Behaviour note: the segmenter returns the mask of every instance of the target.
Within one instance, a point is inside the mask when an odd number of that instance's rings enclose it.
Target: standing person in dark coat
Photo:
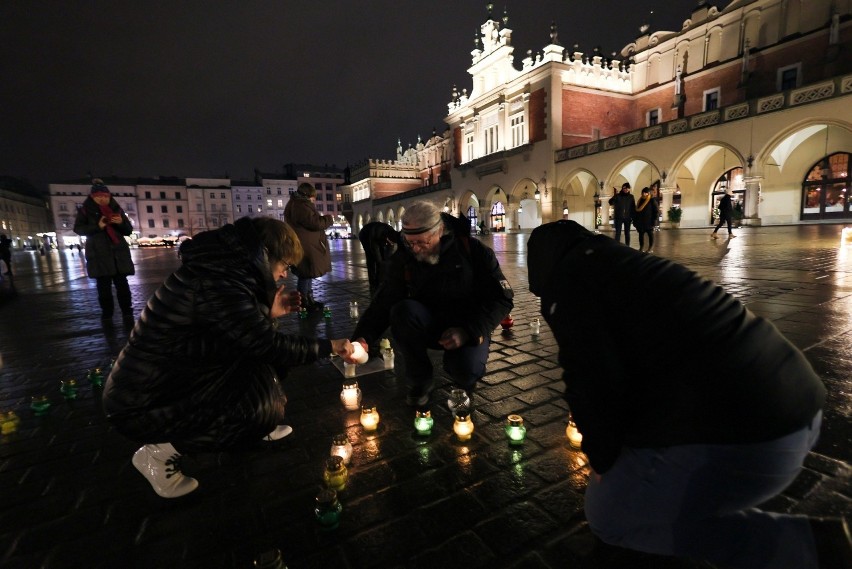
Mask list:
[[[127,318],[133,318],[132,298],[126,276],[135,274],[135,268],[131,258],[129,245],[124,237],[132,233],[132,225],[124,212],[111,194],[107,186],[99,179],[94,179],[90,194],[78,209],[73,231],[78,234],[86,237],[85,252],[88,277],[96,279],[99,304],[102,312],[101,319],[109,319],[113,317],[114,305],[111,287],[115,286],[118,303],[123,315]]]
[[[0,257],[4,262],[6,266],[5,275],[12,275],[11,258],[11,250],[12,240],[8,238],[6,234],[0,234]]]
[[[636,205],[636,210],[633,217],[633,223],[637,230],[640,246],[639,251],[642,252],[644,247],[644,236],[648,235],[648,247],[647,252],[652,254],[654,242],[654,228],[659,216],[659,206],[656,198],[652,196],[650,188],[646,187],[642,189],[640,197]]]
[[[283,424],[286,399],[280,381],[288,367],[315,361],[334,352],[348,359],[353,350],[349,340],[326,340],[278,333],[276,319],[299,308],[300,294],[275,283],[287,275],[287,266],[299,263],[303,250],[292,228],[271,217],[242,218],[219,229],[201,233],[180,246],[181,267],[171,275],[148,302],[125,347],[119,355],[104,387],[103,402],[107,416],[118,432],[142,445],[131,462],[148,480],[157,494],[166,498],[179,497],[196,489],[197,481],[179,472],[179,452],[228,450],[243,447],[261,440],[279,440],[292,432],[291,426]]]
[[[409,389],[407,399],[408,405],[421,407],[428,404],[434,384],[433,369],[427,349],[444,350],[444,368],[457,386],[471,393],[485,373],[491,334],[513,307],[513,292],[502,272],[493,251],[471,236],[469,221],[441,213],[433,203],[423,201],[412,204],[402,216],[402,245],[390,259],[385,276],[370,305],[357,324],[352,335],[367,349],[390,326],[396,346],[404,360]]]
[[[718,223],[711,235],[714,240],[718,238],[717,232],[723,223],[727,223],[728,237],[731,238],[737,237],[732,232],[733,207],[732,202],[733,191],[730,189],[726,189],[725,194],[720,200],[718,207],[720,215]]]
[[[626,246],[630,246],[630,226],[636,207],[635,200],[631,192],[631,187],[629,183],[625,182],[621,187],[621,191],[616,194],[613,187],[614,195],[609,199],[608,203],[614,207],[615,240],[620,241],[622,229],[624,232]]]
[[[309,311],[323,310],[324,304],[314,299],[312,285],[313,279],[320,277],[330,271],[331,263],[328,242],[325,230],[333,224],[333,216],[318,213],[314,202],[317,190],[311,183],[301,183],[286,205],[284,214],[286,220],[296,232],[304,250],[304,256],[298,266],[294,267],[293,272],[298,277],[297,290],[302,296],[303,306]]]
[[[370,289],[373,293],[377,289],[381,279],[383,265],[396,250],[401,235],[388,224],[383,222],[370,222],[363,226],[358,235],[359,240],[365,253]]]
[[[820,567],[850,567],[825,546],[834,539],[849,546],[844,520],[810,520],[804,516],[770,513],[756,507],[779,493],[795,479],[819,434],[826,389],[802,353],[786,340],[770,322],[755,315],[721,288],[680,265],[616,245],[612,240],[593,234],[570,220],[536,227],[528,241],[529,290],[541,298],[541,313],[552,329],[559,346],[559,363],[564,368],[565,396],[583,440],[581,444],[593,470],[585,496],[585,512],[593,533],[606,543],[650,553],[706,559],[721,566],[746,569],[773,568],[816,568],[818,554]],[[600,340],[625,313],[638,322],[656,322],[655,338],[666,351],[664,360],[644,342],[620,342],[617,350]]]

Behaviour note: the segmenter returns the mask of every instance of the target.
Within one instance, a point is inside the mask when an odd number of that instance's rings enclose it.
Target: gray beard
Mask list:
[[[430,255],[416,254],[415,257],[418,261],[432,265],[438,265],[440,258],[440,254]]]

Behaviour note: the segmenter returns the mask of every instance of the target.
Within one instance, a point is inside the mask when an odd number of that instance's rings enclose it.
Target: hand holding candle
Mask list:
[[[367,362],[369,358],[368,354],[361,343],[356,341],[352,344],[353,350],[351,358],[355,363],[359,364],[363,364]]]

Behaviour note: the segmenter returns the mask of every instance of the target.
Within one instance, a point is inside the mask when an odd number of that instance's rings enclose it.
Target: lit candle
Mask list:
[[[71,400],[76,399],[77,395],[77,384],[75,379],[71,379],[64,381],[60,381],[60,391],[65,398],[66,399]]]
[[[431,417],[431,412],[428,410],[417,410],[415,415],[414,426],[418,435],[430,435],[435,420]]]
[[[352,342],[353,350],[351,358],[358,364],[363,364],[367,362],[369,358],[369,355],[360,342]]]
[[[324,474],[324,482],[328,488],[338,491],[345,489],[348,478],[348,470],[343,462],[343,458],[339,456],[330,456],[326,461],[326,466]]]
[[[103,372],[101,368],[93,368],[88,375],[89,380],[93,386],[97,387],[101,387],[104,383],[104,379]]]
[[[344,362],[344,377],[348,378],[352,378],[356,377],[357,364],[354,363]]]
[[[520,445],[524,442],[526,434],[526,427],[524,426],[522,417],[516,414],[508,415],[505,431],[507,437],[510,445]]]
[[[530,324],[531,330],[533,336],[538,336],[540,333],[540,319],[538,318],[533,318]]]
[[[350,463],[353,452],[353,447],[347,436],[344,434],[338,434],[333,437],[330,453],[331,456],[340,456],[343,460],[344,465],[348,465]]]
[[[582,435],[579,431],[575,422],[569,417],[568,424],[566,428],[566,433],[569,443],[572,448],[579,449],[581,448],[582,439]]]
[[[511,314],[508,314],[500,323],[501,327],[505,330],[509,329],[513,326],[514,322],[513,318],[512,318]]]
[[[342,511],[342,506],[338,500],[336,491],[332,489],[325,489],[320,491],[316,498],[315,516],[320,526],[325,530],[332,530],[337,528],[339,524],[340,515]]]
[[[340,398],[346,410],[356,410],[360,407],[362,396],[361,390],[358,385],[357,381],[352,380],[343,382],[343,388],[340,395]],[[346,370],[348,370],[347,366],[351,366],[354,375],[355,364],[344,364]]]
[[[365,431],[374,431],[376,430],[380,420],[380,416],[375,407],[363,406],[360,421]]]
[[[459,441],[466,441],[471,439],[474,428],[474,425],[469,415],[465,414],[460,414],[455,417],[453,429]]]
[[[298,315],[299,319],[307,319],[308,315],[307,309],[303,307],[299,311]]]
[[[9,411],[4,414],[0,413],[0,432],[4,435],[10,434],[16,431],[20,420],[14,411]]]
[[[384,369],[394,369],[394,352],[392,348],[388,348],[383,351],[382,355],[384,363]]]
[[[326,306],[323,309],[323,315],[324,319],[329,320],[331,319],[332,315],[332,313],[330,307]]]
[[[45,414],[49,409],[51,405],[50,401],[48,400],[47,396],[41,395],[43,396],[36,396],[32,397],[30,408],[34,411],[34,415],[40,416]]]
[[[385,338],[380,339],[379,349],[383,351],[392,347],[391,346],[389,339]]]
[[[359,318],[359,309],[358,302],[356,301],[351,301],[350,304],[350,318],[356,319]]]

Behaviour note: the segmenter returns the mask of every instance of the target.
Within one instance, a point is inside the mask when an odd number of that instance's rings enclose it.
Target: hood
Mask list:
[[[533,230],[527,243],[527,261],[530,291],[535,295],[540,297],[545,291],[555,267],[574,247],[596,236],[596,235],[572,220],[561,220],[542,225]]]

